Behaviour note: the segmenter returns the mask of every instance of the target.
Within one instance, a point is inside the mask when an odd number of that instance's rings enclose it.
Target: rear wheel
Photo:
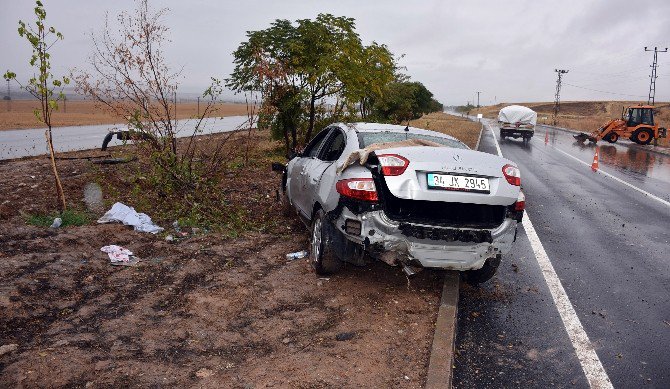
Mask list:
[[[616,143],[619,138],[619,136],[617,133],[613,132],[610,132],[605,138],[606,141],[610,143]]]
[[[327,275],[338,271],[341,267],[342,263],[332,249],[331,239],[330,233],[331,229],[327,223],[323,210],[318,210],[312,220],[310,251],[310,262],[316,273],[320,275]]]
[[[632,140],[637,143],[643,145],[649,144],[653,138],[653,134],[651,130],[646,128],[642,128],[635,131],[632,136]]]
[[[501,130],[500,133],[500,137],[501,139],[505,139],[506,135],[506,133]]]
[[[495,274],[500,264],[501,260],[501,255],[497,255],[497,256],[487,259],[484,265],[481,269],[467,271],[463,272],[463,276],[465,281],[470,284],[479,284],[487,281],[491,279]]]

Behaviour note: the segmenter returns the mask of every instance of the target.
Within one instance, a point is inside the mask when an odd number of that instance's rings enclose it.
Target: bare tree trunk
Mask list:
[[[286,149],[286,154],[287,158],[290,156],[291,152],[289,136],[288,129],[284,128],[283,132],[284,136],[285,143]]]
[[[305,139],[305,144],[307,144],[310,140],[313,132],[315,121],[315,104],[316,98],[313,94],[310,99],[310,110],[309,125],[307,133]]]
[[[62,185],[57,168],[54,149],[52,140],[52,136],[51,127],[49,126],[45,131],[45,135],[47,142],[50,155],[51,166],[54,176],[56,187],[58,197],[60,202],[59,209],[62,214],[66,209],[66,202]]]

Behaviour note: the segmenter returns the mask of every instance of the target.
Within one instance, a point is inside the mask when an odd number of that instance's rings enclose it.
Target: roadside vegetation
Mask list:
[[[92,218],[88,212],[79,211],[71,209],[68,209],[61,213],[46,213],[26,214],[25,216],[27,224],[42,227],[50,227],[56,218],[60,218],[62,222],[59,227],[80,226],[90,223]]]
[[[276,20],[268,28],[250,32],[234,53],[234,71],[224,82],[212,76],[211,85],[202,93],[200,109],[187,124],[177,124],[176,92],[182,72],[166,61],[170,30],[163,19],[168,9],[153,9],[148,0],[137,0],[135,9],[126,11],[104,21],[104,29],[90,35],[94,48],[86,66],[71,71],[77,90],[122,126],[128,126],[133,145],[112,155],[127,162],[137,156],[137,162],[115,165],[113,170],[99,166],[93,181],[101,185],[107,198],[128,203],[164,223],[177,220],[180,225],[196,226],[234,236],[242,231],[272,229],[272,217],[260,222],[255,215],[262,214],[236,202],[237,193],[246,190],[239,185],[256,186],[253,171],[263,174],[271,161],[280,161],[300,149],[323,127],[333,122],[371,121],[406,124],[432,112],[442,111],[442,106],[425,86],[403,74],[396,56],[382,43],[363,44],[352,18],[319,13],[314,19]],[[242,133],[229,133],[203,138],[199,136],[208,117],[215,116],[224,85],[239,93],[247,100],[244,113],[248,119]],[[443,121],[436,115],[424,120],[426,126],[438,129]],[[59,209],[66,209],[64,195],[70,185],[64,182]],[[230,177],[249,175],[248,181],[232,183]],[[46,224],[46,217],[31,217],[32,223]],[[58,106],[54,101],[46,106],[50,113]],[[38,1],[39,17],[47,15]],[[41,215],[52,215],[51,209],[43,209]],[[189,134],[186,138],[177,138],[177,132]],[[54,94],[45,89],[46,96]]]
[[[354,19],[326,14],[320,14],[314,19],[301,19],[294,21],[279,19],[273,22],[267,29],[247,32],[247,41],[242,42],[234,54],[235,69],[225,84],[230,88],[240,93],[260,92],[262,103],[259,113],[259,128],[270,128],[274,138],[283,140],[287,156],[307,143],[318,130],[333,122],[376,121],[397,123],[418,118],[423,114],[442,110],[442,105],[432,98],[432,93],[419,82],[410,82],[407,76],[402,74],[395,58],[386,45],[373,42],[369,45],[364,45],[356,31]]]
[[[63,35],[52,26],[47,28],[46,21],[46,11],[42,3],[38,0],[34,9],[35,19],[34,26],[19,19],[18,35],[28,42],[33,50],[29,62],[30,66],[34,68],[35,74],[24,84],[17,80],[16,73],[8,70],[4,75],[6,81],[14,80],[26,91],[39,101],[39,106],[33,110],[35,118],[46,126],[45,136],[51,162],[51,168],[55,184],[55,192],[58,199],[58,210],[63,213],[67,208],[66,200],[56,161],[52,133],[52,113],[58,110],[58,102],[63,99],[63,87],[69,83],[69,77],[58,78],[51,73],[51,56],[53,46],[59,41],[63,39]]]

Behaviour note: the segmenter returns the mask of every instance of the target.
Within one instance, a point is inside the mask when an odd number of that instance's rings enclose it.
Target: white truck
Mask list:
[[[530,140],[534,134],[535,126],[537,122],[537,113],[529,108],[518,105],[511,105],[500,109],[498,118],[501,140],[506,137],[521,138],[525,141]]]

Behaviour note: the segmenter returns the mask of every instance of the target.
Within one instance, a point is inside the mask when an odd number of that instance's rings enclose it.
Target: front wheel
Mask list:
[[[604,139],[610,143],[616,143],[619,138],[619,136],[617,133],[613,132],[609,133],[606,138]]]
[[[319,209],[313,218],[311,227],[310,256],[310,262],[316,273],[320,275],[326,275],[334,273],[340,269],[342,263],[336,255],[332,248],[332,239],[330,235],[332,229],[327,223],[324,211]]]
[[[481,269],[474,270],[470,270],[463,272],[463,277],[466,282],[473,285],[483,283],[491,279],[495,274],[500,264],[501,260],[501,255],[497,255],[497,256],[487,259],[484,265]]]

